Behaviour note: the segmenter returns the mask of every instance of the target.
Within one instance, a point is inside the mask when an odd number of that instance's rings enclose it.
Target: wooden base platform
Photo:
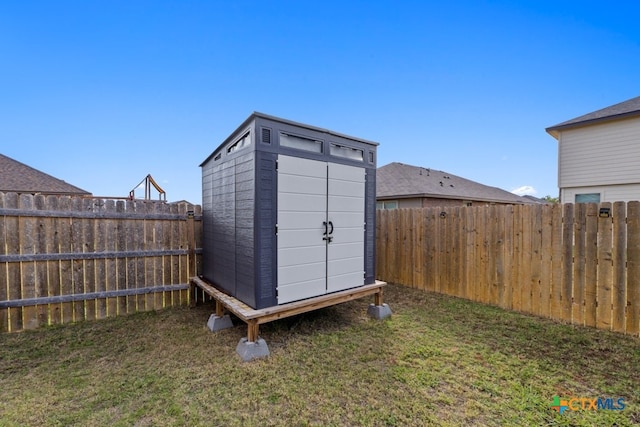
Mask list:
[[[225,308],[246,323],[248,327],[247,342],[255,342],[258,338],[259,325],[268,322],[311,311],[360,298],[369,295],[374,295],[374,305],[383,306],[383,288],[387,282],[378,281],[374,283],[342,291],[262,309],[254,309],[235,298],[219,290],[202,278],[192,276],[190,283],[193,292],[197,286],[216,300],[216,316],[223,317]]]

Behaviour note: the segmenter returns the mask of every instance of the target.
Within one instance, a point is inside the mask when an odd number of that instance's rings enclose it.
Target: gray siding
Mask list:
[[[202,198],[203,234],[203,241],[208,243],[203,245],[203,254],[202,271],[204,276],[212,279],[214,270],[213,265],[213,247],[210,243],[214,241],[214,231],[213,192],[213,180],[214,166],[212,161],[202,166],[202,188],[203,194]]]
[[[264,307],[273,306],[277,304],[276,288],[277,278],[276,266],[277,258],[275,225],[277,220],[277,190],[276,155],[269,153],[258,153],[257,181],[259,190],[256,194],[256,228],[257,240],[256,251],[257,263],[256,276],[261,284],[256,291],[256,305]]]
[[[235,159],[235,248],[229,248],[230,252],[235,250],[236,297],[250,305],[255,305],[254,248],[255,178],[255,152],[249,150],[246,154],[241,155]]]
[[[365,194],[365,221],[366,225],[365,232],[365,284],[370,284],[375,282],[375,241],[376,219],[376,169],[366,169]]]
[[[235,229],[236,225],[235,200],[235,161],[231,160],[214,166],[213,170],[211,206],[209,207],[212,217],[211,225],[213,230],[211,234],[207,234],[208,239],[205,248],[203,263],[211,266],[203,270],[206,276],[223,289],[231,293],[236,293],[236,285],[235,268],[228,268],[236,264],[236,254],[234,250],[236,242],[236,236]]]

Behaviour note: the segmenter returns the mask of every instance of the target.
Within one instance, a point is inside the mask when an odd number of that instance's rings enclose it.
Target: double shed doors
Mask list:
[[[364,284],[365,168],[280,155],[278,159],[277,244],[278,304],[308,298],[359,286]]]

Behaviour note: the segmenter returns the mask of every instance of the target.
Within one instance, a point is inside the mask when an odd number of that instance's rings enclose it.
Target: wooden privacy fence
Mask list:
[[[185,203],[173,204],[140,201],[92,199],[88,198],[0,193],[0,331],[17,331],[47,325],[101,318],[139,311],[153,310],[186,303],[189,299],[189,277],[197,274],[202,233],[201,208]]]
[[[497,205],[482,207],[460,207],[388,210],[377,211],[377,277],[381,280],[460,297],[567,322],[636,335],[640,333],[640,202],[617,202],[612,204]]]

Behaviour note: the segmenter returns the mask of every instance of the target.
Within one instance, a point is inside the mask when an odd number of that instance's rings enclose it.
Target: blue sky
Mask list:
[[[100,196],[124,196],[150,172],[172,201],[184,199],[201,203],[201,163],[253,110],[379,142],[378,167],[394,161],[441,170],[509,191],[530,185],[538,196],[557,195],[557,142],[543,130],[554,124],[640,95],[640,3],[633,1],[611,3],[582,1],[265,1],[7,1],[0,3],[0,152]]]

